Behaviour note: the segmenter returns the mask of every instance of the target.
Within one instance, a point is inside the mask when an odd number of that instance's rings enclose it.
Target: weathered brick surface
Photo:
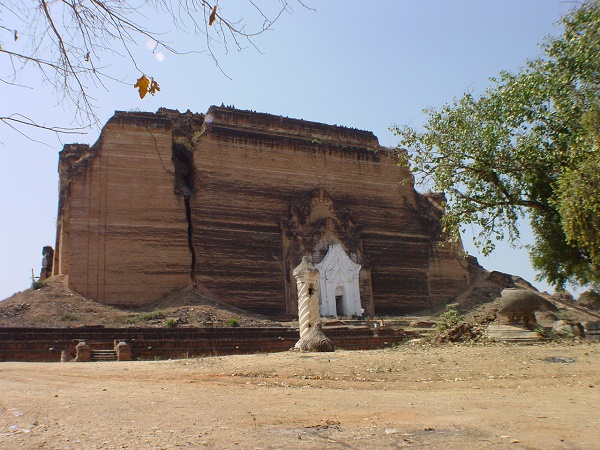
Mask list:
[[[196,282],[210,289],[220,300],[241,308],[270,315],[297,314],[297,300],[291,271],[305,253],[321,259],[330,243],[340,243],[364,269],[360,279],[360,289],[367,311],[373,314],[397,314],[437,304],[452,297],[468,284],[468,275],[457,248],[435,246],[435,233],[422,219],[424,204],[417,199],[409,170],[398,167],[370,132],[226,108],[211,107],[205,115],[160,110],[156,113],[117,113],[106,125],[97,144],[87,151],[79,146],[66,146],[60,158],[61,190],[55,273],[69,273],[69,286],[85,296],[106,304],[139,305],[150,303],[181,286]]]
[[[71,173],[69,191],[59,214],[61,223],[69,230],[59,235],[58,241],[68,241],[66,245],[56,244],[64,261],[60,265],[63,274],[68,274],[70,287],[85,296],[106,304],[141,305],[158,298],[190,282],[190,260],[187,239],[187,223],[182,198],[173,194],[173,173],[170,122],[157,120],[130,122],[117,119],[112,119],[103,130],[101,138],[87,159]]]

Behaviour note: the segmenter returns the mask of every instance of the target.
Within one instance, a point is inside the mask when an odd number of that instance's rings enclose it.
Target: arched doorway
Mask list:
[[[321,263],[314,265],[319,270],[320,306],[320,314],[323,316],[344,316],[359,315],[361,307],[359,283],[359,274],[361,269],[360,265],[353,262],[345,252],[341,245],[334,244],[329,247],[327,254]]]
[[[335,293],[336,315],[339,316],[347,316],[345,301],[345,290],[344,286],[337,286],[335,289]]]

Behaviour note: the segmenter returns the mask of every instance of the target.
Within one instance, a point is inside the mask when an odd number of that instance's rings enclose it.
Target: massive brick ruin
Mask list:
[[[466,262],[459,247],[440,238],[440,199],[415,193],[411,172],[398,166],[370,132],[213,105],[205,115],[160,108],[157,113],[116,112],[104,128],[95,145],[66,145],[59,155],[60,190],[57,236],[52,273],[69,275],[69,287],[85,296],[108,305],[135,306],[150,304],[184,286],[199,285],[224,303],[270,316],[297,315],[297,293],[292,272],[305,255],[330,275],[321,284],[331,291],[329,305],[339,316],[359,313],[355,304],[376,315],[400,314],[436,305],[452,298],[469,283]],[[360,303],[347,302],[355,296]]]

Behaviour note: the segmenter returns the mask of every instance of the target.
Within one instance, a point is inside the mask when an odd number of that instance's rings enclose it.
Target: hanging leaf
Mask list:
[[[137,81],[135,85],[134,84],[134,88],[138,88],[140,97],[142,100],[149,91],[150,81],[145,75],[142,75]]]
[[[217,4],[213,8],[209,18],[209,26],[212,26],[216,19]]]
[[[160,88],[157,82],[153,80],[152,80],[149,88],[149,92],[150,94],[155,95],[155,93],[160,91]]]

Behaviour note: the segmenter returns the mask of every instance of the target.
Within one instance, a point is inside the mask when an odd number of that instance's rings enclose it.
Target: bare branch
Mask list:
[[[88,127],[77,127],[69,128],[50,126],[38,124],[32,119],[19,113],[8,116],[0,116],[0,122],[8,126],[19,134],[32,141],[38,143],[51,147],[48,143],[32,138],[31,136],[21,130],[18,125],[35,128],[52,132],[58,135],[65,134],[75,134],[82,135],[86,133],[82,131]]]
[[[20,72],[36,70],[43,82],[53,87],[63,105],[74,107],[76,120],[80,124],[98,123],[95,111],[94,99],[90,94],[94,88],[101,87],[108,90],[107,80],[125,82],[121,73],[117,76],[110,72],[110,62],[115,58],[126,58],[135,71],[124,79],[136,80],[141,74],[149,75],[136,59],[134,49],[140,42],[149,40],[154,43],[154,51],[160,50],[176,55],[186,55],[208,52],[220,71],[224,74],[217,55],[221,51],[227,53],[231,44],[240,51],[249,46],[259,51],[253,39],[272,28],[284,13],[293,13],[288,0],[276,0],[235,2],[231,13],[224,6],[225,1],[189,0],[30,0],[26,3],[19,0],[1,0],[0,5],[0,58],[6,56],[8,64],[0,64],[0,83],[18,86],[17,77]],[[205,36],[204,43],[200,48],[182,49],[168,39],[179,32]],[[155,29],[149,25],[154,14],[171,17],[171,26],[165,30]],[[303,1],[293,0],[304,8],[311,9]],[[214,23],[208,24],[214,11]]]

